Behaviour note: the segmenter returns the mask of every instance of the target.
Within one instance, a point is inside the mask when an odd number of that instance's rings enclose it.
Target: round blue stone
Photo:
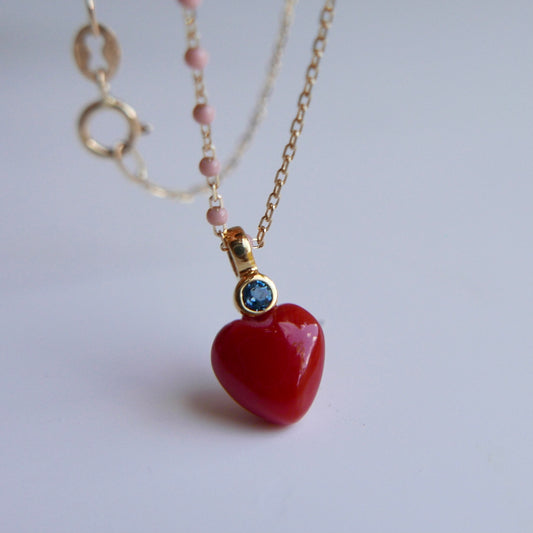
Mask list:
[[[253,280],[246,284],[242,290],[242,298],[245,306],[252,311],[263,311],[269,307],[273,300],[273,295],[271,287],[265,282],[261,280]]]

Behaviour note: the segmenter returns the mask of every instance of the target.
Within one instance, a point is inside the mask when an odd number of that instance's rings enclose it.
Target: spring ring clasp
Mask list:
[[[148,131],[148,127],[140,123],[136,112],[130,105],[115,98],[107,94],[101,99],[88,105],[81,114],[78,121],[78,132],[81,140],[85,147],[93,153],[102,157],[118,158],[118,154],[123,154],[128,152],[134,147],[139,136]],[[108,146],[96,140],[91,134],[89,128],[89,123],[91,118],[95,113],[104,110],[111,110],[119,113],[127,120],[128,132],[127,137],[113,146]]]

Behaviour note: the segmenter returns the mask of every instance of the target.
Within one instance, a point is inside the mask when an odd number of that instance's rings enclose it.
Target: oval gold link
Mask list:
[[[310,91],[308,92],[302,92],[298,100],[299,112],[301,111],[302,115],[302,120],[306,110],[309,106],[311,101],[311,96]]]
[[[326,21],[321,26],[319,30],[317,35],[317,39],[323,40],[325,41],[326,40],[327,32],[328,32],[331,25],[331,24]]]
[[[280,197],[275,197],[269,204],[270,208],[274,211],[277,207],[278,206],[280,201]]]
[[[282,175],[284,175],[284,181],[285,183],[288,177],[288,170],[290,162],[291,161],[287,158],[284,158],[283,162],[282,160],[282,164],[279,170]]]
[[[304,88],[303,93],[309,95],[307,96],[311,97],[311,93],[314,85],[314,80],[313,80],[306,78],[306,82]]]
[[[314,52],[321,57],[322,57],[323,53],[324,53],[326,44],[326,40],[321,38],[317,38],[314,42]]]
[[[283,187],[283,179],[280,179],[276,181],[275,184],[273,191],[271,192],[271,196],[273,196],[277,197],[280,195],[282,187]]]
[[[305,115],[305,110],[299,103],[299,107],[295,118],[295,122],[302,122],[303,124],[303,120]]]
[[[297,140],[299,136],[299,132],[297,131],[293,131],[289,140],[289,144],[288,145],[295,149],[296,149],[296,146]]]
[[[321,18],[321,22],[328,26],[328,30],[331,23],[332,25],[334,14],[334,2],[331,2],[322,13]]]
[[[306,75],[308,80],[312,85],[316,81],[318,74],[318,65],[316,65],[310,64],[307,70]]]
[[[213,187],[212,191],[213,191],[211,195],[208,199],[209,205],[209,207],[223,207],[224,205],[222,196],[218,193],[218,189]]]
[[[302,132],[303,128],[303,121],[301,118],[300,120],[296,117],[293,121],[291,125],[291,131],[299,134]]]
[[[103,39],[102,54],[106,64],[104,68],[93,70],[89,67],[92,55],[86,41],[89,37],[94,35],[91,25],[88,25],[81,28],[75,37],[73,51],[76,64],[83,75],[94,82],[98,84],[98,72],[104,71],[106,80],[110,80],[117,70],[120,60],[120,47],[114,33],[102,24],[98,24],[99,35]]]
[[[283,153],[283,157],[288,160],[291,161],[293,158],[296,151],[296,146],[293,144],[290,144],[286,145]]]
[[[276,182],[276,183],[272,193],[275,197],[279,197],[280,194],[283,186],[283,182],[284,181],[280,180]]]
[[[289,161],[284,160],[281,167],[280,167],[276,173],[275,178],[275,185],[279,182],[283,184],[287,181],[288,175],[286,171],[288,168]],[[286,168],[284,168],[284,165],[286,165]]]

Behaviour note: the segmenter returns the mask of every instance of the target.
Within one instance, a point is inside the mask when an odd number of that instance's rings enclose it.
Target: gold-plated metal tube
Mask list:
[[[241,227],[231,227],[225,233],[224,240],[232,267],[239,280],[234,292],[234,302],[238,310],[246,316],[256,316],[261,315],[269,311],[276,305],[278,296],[276,287],[272,280],[259,272],[253,256],[250,239]]]
[[[238,277],[242,277],[258,271],[252,251],[252,247],[247,235],[241,227],[236,226],[228,229],[225,235],[225,240],[228,252],[229,259],[235,273]]]

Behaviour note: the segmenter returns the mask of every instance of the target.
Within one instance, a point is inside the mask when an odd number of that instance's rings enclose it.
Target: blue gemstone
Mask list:
[[[261,280],[253,280],[246,284],[242,290],[242,298],[245,306],[252,311],[263,311],[269,307],[273,300],[273,295],[271,287],[265,282]]]

